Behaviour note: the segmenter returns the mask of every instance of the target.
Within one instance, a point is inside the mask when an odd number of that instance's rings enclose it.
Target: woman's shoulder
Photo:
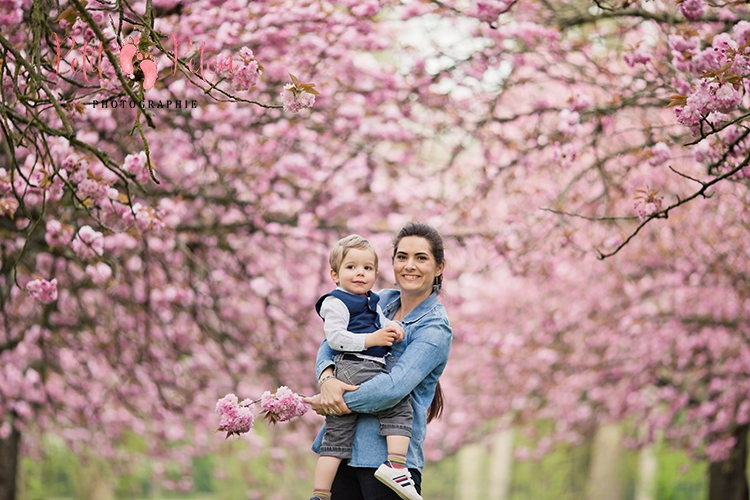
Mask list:
[[[381,305],[386,305],[400,298],[400,291],[397,289],[383,289],[379,291],[378,290],[377,294],[380,298]]]
[[[438,299],[436,294],[433,293],[418,306],[413,312],[416,317],[417,315],[416,321],[424,321],[424,320],[445,322],[447,325],[449,321],[446,308],[443,305]]]

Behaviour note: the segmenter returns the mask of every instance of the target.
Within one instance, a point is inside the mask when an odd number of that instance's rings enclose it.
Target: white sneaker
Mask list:
[[[379,466],[374,475],[380,481],[397,493],[399,497],[405,500],[424,500],[417,491],[411,477],[409,470],[406,468],[393,468],[390,463],[387,461]]]

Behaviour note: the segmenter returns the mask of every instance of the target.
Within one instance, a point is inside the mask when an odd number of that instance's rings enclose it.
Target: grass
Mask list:
[[[252,454],[244,440],[229,441],[223,454],[206,456],[193,460],[194,489],[187,494],[158,491],[151,479],[151,471],[145,458],[142,466],[130,474],[107,479],[112,498],[92,498],[97,477],[109,471],[107,464],[91,462],[85,465],[68,451],[59,441],[49,440],[44,445],[44,459],[36,461],[26,458],[21,461],[21,485],[17,500],[174,500],[178,498],[190,500],[280,500],[308,498],[316,456],[307,450],[302,453],[291,453],[273,458],[268,450]],[[560,447],[538,461],[514,461],[509,500],[584,500],[591,454],[590,444],[576,447]],[[691,462],[684,453],[663,448],[656,449],[658,464],[655,500],[702,500],[707,498],[706,464]],[[457,456],[450,456],[437,463],[427,464],[423,474],[423,497],[428,500],[465,500],[454,495],[458,469]],[[624,500],[634,500],[638,458],[635,451],[623,450],[620,456],[621,482],[624,486]],[[489,474],[486,454],[474,465],[486,486]],[[482,500],[489,496],[485,486],[479,491]]]

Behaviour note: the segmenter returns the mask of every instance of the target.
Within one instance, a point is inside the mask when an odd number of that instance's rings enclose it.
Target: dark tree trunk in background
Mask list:
[[[746,474],[748,445],[748,424],[736,428],[735,435],[737,441],[728,459],[722,462],[711,463],[709,467],[709,500],[749,500],[748,483]]]
[[[21,435],[14,427],[11,433],[6,439],[0,439],[0,500],[15,500],[16,496],[16,482],[18,467],[19,448]]]

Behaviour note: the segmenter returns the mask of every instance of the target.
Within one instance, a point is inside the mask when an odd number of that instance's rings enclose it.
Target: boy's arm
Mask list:
[[[338,298],[328,296],[321,305],[320,314],[324,321],[324,330],[328,346],[337,351],[344,352],[360,352],[365,350],[365,335],[352,333],[347,330],[350,317],[348,309],[344,303]]]
[[[396,333],[396,336],[393,342],[399,342],[403,341],[404,337],[404,332],[403,327],[400,321],[394,320],[389,319],[384,313],[379,303],[377,306],[377,312],[382,329],[386,329],[390,327],[392,331]]]
[[[390,346],[399,337],[396,333],[382,329],[367,334],[353,333],[347,330],[350,317],[349,311],[345,304],[339,299],[334,297],[327,297],[321,306],[320,313],[324,320],[324,329],[328,345],[333,349],[340,352],[361,352],[372,346]]]

